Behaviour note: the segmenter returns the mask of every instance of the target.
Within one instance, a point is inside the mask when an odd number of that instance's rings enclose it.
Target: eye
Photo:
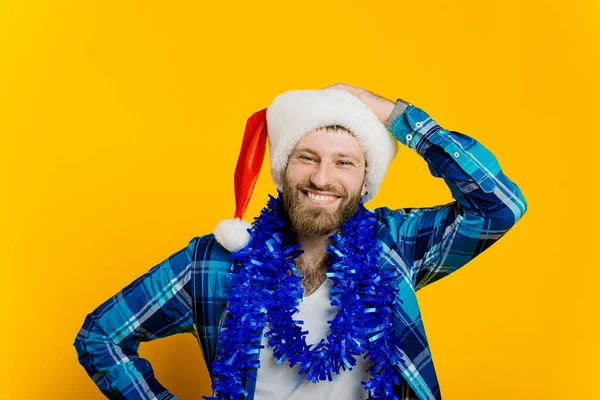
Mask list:
[[[309,156],[307,156],[303,155],[298,158],[310,161],[314,161],[314,158],[313,158]]]
[[[339,161],[338,164],[339,164],[347,166],[352,166],[353,164],[352,162],[348,161]]]

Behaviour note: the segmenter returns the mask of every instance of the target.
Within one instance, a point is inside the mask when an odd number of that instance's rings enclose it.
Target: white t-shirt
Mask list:
[[[332,373],[332,381],[325,380],[314,383],[306,379],[306,374],[298,375],[298,364],[291,368],[287,359],[279,365],[275,365],[277,360],[273,355],[273,348],[268,345],[264,335],[269,329],[268,323],[262,335],[262,343],[265,347],[260,351],[260,366],[257,377],[255,396],[255,400],[329,400],[346,399],[350,400],[367,399],[368,395],[361,382],[370,380],[370,372],[366,372],[370,362],[362,356],[355,356],[357,363],[351,370],[340,371],[340,374]],[[308,344],[316,344],[330,333],[328,321],[333,320],[338,311],[338,307],[330,305],[330,290],[334,282],[328,277],[321,286],[309,296],[304,297],[299,306],[299,311],[293,315],[294,320],[303,320],[302,330],[309,330],[306,342]]]

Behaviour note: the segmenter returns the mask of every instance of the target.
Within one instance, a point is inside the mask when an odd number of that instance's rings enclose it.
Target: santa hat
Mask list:
[[[320,90],[292,90],[281,94],[275,98],[270,106],[255,113],[248,119],[234,177],[236,208],[234,219],[221,221],[215,229],[214,234],[217,241],[229,251],[238,251],[247,245],[251,238],[249,231],[251,224],[242,219],[263,163],[267,139],[270,151],[271,174],[278,191],[282,192],[288,158],[293,149],[303,136],[316,129],[331,125],[341,125],[351,131],[363,150],[367,161],[366,176],[367,194],[362,197],[363,203],[371,200],[376,194],[384,177],[388,167],[398,151],[398,146],[396,141],[368,106],[351,93],[337,89],[322,89]]]

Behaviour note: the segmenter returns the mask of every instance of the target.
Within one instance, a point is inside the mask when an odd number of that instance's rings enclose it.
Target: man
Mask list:
[[[422,110],[400,99],[396,103],[358,87],[338,83],[322,90],[291,91],[279,95],[270,106],[249,118],[235,175],[236,219],[221,222],[214,233],[193,238],[188,245],[151,269],[88,315],[74,343],[80,363],[108,399],[175,399],[157,380],[149,363],[137,355],[138,343],[188,331],[198,339],[213,385],[212,399],[357,399],[372,396],[379,399],[442,399],[415,292],[460,268],[503,236],[525,213],[527,205],[518,187],[504,175],[494,156],[478,142],[463,134],[442,128]],[[369,211],[362,205],[376,195],[387,168],[396,154],[398,141],[425,158],[434,177],[443,177],[456,201],[445,205],[419,209],[382,207]],[[260,170],[267,140],[270,145],[271,173],[280,196],[271,198],[252,225],[241,220]]]

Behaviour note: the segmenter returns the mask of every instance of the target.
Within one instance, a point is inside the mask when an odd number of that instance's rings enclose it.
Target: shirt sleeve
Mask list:
[[[139,357],[138,350],[140,343],[184,332],[194,333],[194,322],[191,293],[192,264],[190,258],[193,239],[187,247],[176,252],[125,287],[86,316],[83,325],[77,335],[74,344],[79,361],[93,381],[108,399],[173,399],[177,398],[159,383],[148,360]]]
[[[408,262],[415,291],[450,274],[484,251],[506,233],[526,212],[527,204],[518,186],[505,175],[494,155],[480,143],[474,139],[459,132],[444,129],[424,111],[410,104],[403,114],[397,117],[391,125],[390,131],[396,139],[424,158],[433,176],[443,178],[455,200],[449,204],[426,208],[405,208],[395,210],[391,213],[395,230],[394,235],[398,241]]]

